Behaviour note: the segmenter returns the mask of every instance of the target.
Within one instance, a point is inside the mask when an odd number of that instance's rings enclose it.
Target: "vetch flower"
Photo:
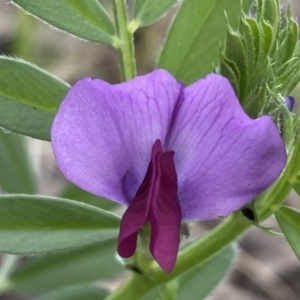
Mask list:
[[[59,166],[63,174],[71,181],[80,187],[90,192],[128,206],[122,219],[119,237],[118,252],[123,257],[130,257],[135,252],[139,228],[148,223],[151,228],[150,251],[157,262],[166,272],[170,272],[175,263],[179,247],[181,221],[203,220],[226,216],[242,207],[274,182],[285,166],[286,156],[284,145],[277,128],[269,116],[263,116],[254,120],[248,117],[242,109],[228,80],[218,74],[211,74],[187,87],[179,83],[165,70],[157,70],[121,84],[111,85],[99,79],[92,80],[87,78],[78,81],[70,90],[63,101],[56,116],[52,129],[52,145]]]
[[[294,106],[295,100],[293,96],[288,96],[284,99],[286,107],[290,110],[288,111],[292,111]]]

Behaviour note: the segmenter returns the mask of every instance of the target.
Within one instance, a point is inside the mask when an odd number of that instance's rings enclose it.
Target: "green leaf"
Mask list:
[[[108,292],[104,290],[99,288],[96,284],[89,284],[87,285],[70,287],[62,289],[60,289],[48,294],[42,295],[38,297],[34,298],[34,300],[104,300],[106,296],[107,298]]]
[[[166,69],[174,75],[178,80],[182,81],[186,84],[190,84],[208,73],[212,72],[214,68],[219,62],[219,51],[220,43],[224,41],[228,22],[233,28],[237,26],[241,10],[240,5],[241,1],[223,0],[189,0],[183,2],[168,35],[158,63],[158,67]],[[252,3],[252,0],[247,0],[242,2],[244,11],[248,11]]]
[[[68,90],[69,85],[34,65],[27,62],[6,57],[0,57],[0,126],[17,133],[44,140],[50,140],[50,130],[53,120],[55,114],[61,101]]]
[[[238,253],[237,245],[233,244],[225,248],[215,255],[201,264],[196,266],[179,277],[178,287],[176,300],[204,300],[212,291],[224,278],[230,270],[235,260]],[[143,300],[161,299],[163,292],[164,287],[160,286],[159,286],[143,298]],[[176,281],[174,287],[176,289]]]
[[[275,212],[275,216],[286,238],[294,252],[300,261],[300,212],[295,209],[285,206],[281,206],[280,209]]]
[[[2,195],[0,198],[0,252],[5,252],[17,254],[35,254],[61,250],[73,249],[82,247],[86,245],[110,239],[117,235],[119,224],[119,217],[113,214],[92,206],[82,203],[65,199],[44,196],[22,195]]]
[[[296,180],[293,184],[293,188],[298,195],[300,196],[300,176],[299,174],[296,178]]]
[[[110,278],[123,270],[122,266],[116,259],[116,255],[117,243],[116,239],[106,241],[87,246],[83,248],[66,252],[43,255],[28,262],[11,278],[10,284],[14,290],[22,292],[29,292],[33,293],[42,292],[47,292],[69,286],[87,283]]]
[[[213,290],[224,278],[228,273],[232,267],[238,252],[237,245],[230,245],[208,260],[184,274],[180,279],[179,283],[180,287],[178,291],[178,300],[183,300],[187,299],[192,300],[201,300],[206,298]]]
[[[153,23],[165,14],[177,1],[178,0],[163,0],[165,1],[157,0],[136,0],[134,10],[134,21],[138,22],[139,26],[147,26]]]
[[[32,194],[36,192],[35,180],[29,159],[28,155],[27,155],[24,141],[21,137],[14,135],[6,133],[0,129],[0,186],[4,193],[25,193]]]
[[[86,1],[78,0],[13,0],[11,1],[28,12],[55,27],[78,37],[95,42],[111,44],[113,40],[112,37],[115,31],[114,27],[107,14],[101,5],[97,0],[90,0]]]
[[[50,113],[38,108],[15,101],[13,101],[0,95],[0,126],[10,131],[21,134],[38,139],[50,141],[50,131],[54,118],[54,114]]]
[[[112,209],[117,207],[118,205],[117,203],[98,196],[91,194],[70,183],[69,183],[61,196],[61,198],[65,198],[70,199],[92,205],[101,208],[105,210],[112,210]]]

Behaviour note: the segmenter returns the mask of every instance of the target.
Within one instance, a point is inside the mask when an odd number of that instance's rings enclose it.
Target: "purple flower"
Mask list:
[[[293,96],[287,96],[284,101],[285,101],[285,104],[288,109],[290,110],[288,111],[292,111],[294,106],[295,100]]]
[[[264,116],[254,120],[248,117],[241,107],[228,80],[219,75],[212,74],[187,87],[179,83],[165,70],[156,70],[151,73],[117,85],[111,85],[101,80],[82,79],[73,86],[61,104],[52,128],[52,145],[60,169],[68,179],[80,187],[90,192],[128,206],[122,219],[119,237],[118,252],[123,257],[131,257],[135,251],[139,229],[146,224],[151,225],[150,251],[157,262],[166,272],[170,272],[175,263],[179,247],[181,221],[204,220],[225,216],[241,208],[275,181],[286,164],[285,148],[277,128],[269,116]]]

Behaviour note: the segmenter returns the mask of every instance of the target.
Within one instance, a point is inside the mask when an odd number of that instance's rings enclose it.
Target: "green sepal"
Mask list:
[[[290,19],[289,21],[288,19],[288,24],[286,30],[286,34],[283,33],[282,35],[285,36],[285,39],[281,49],[283,50],[281,53],[282,60],[282,64],[283,64],[291,60],[292,58],[298,42],[299,30],[298,25],[295,20]]]
[[[255,69],[256,55],[253,33],[251,27],[247,21],[246,17],[243,13],[243,17],[241,17],[239,27],[239,32],[243,39],[243,43],[246,55],[246,64],[248,68],[248,73],[251,75],[248,77],[249,81],[249,85],[251,85],[253,73],[254,69]]]
[[[243,107],[250,117],[255,118],[263,114],[272,115],[282,106],[282,101],[277,100],[287,97],[300,79],[300,75],[299,44],[297,40],[299,32],[297,23],[292,19],[289,9],[282,20],[280,15],[279,0],[257,0],[256,13],[251,17],[247,17],[242,12],[238,29],[233,32],[232,27],[228,27],[226,43],[220,52],[220,73],[228,78],[231,82],[236,83],[233,73],[237,76],[238,73],[232,65],[237,66],[239,70],[239,77],[238,86],[234,86],[235,90],[239,91],[238,97]],[[286,141],[291,139],[292,134],[288,130],[284,137]],[[231,68],[228,68],[228,61],[229,59]],[[290,124],[291,120],[286,117]]]
[[[262,24],[262,29],[264,33],[264,57],[265,57],[269,54],[273,47],[274,40],[274,36],[273,29],[268,23],[264,22]]]
[[[243,103],[242,103],[244,108],[250,117],[255,118],[258,116],[263,114],[263,108],[262,108],[267,98],[267,85],[264,83],[261,84],[252,89],[254,90],[249,92]]]
[[[294,126],[294,118],[293,113],[290,112],[284,103],[284,99],[281,106],[279,104],[278,109],[277,113],[274,118],[277,123],[277,127],[279,128],[281,135],[285,143],[287,151],[289,151],[292,147],[294,143],[295,139]]]
[[[236,95],[239,95],[240,89],[239,83],[240,79],[240,72],[238,67],[235,62],[234,62],[230,60],[222,54],[221,55],[221,59],[220,68],[219,72],[228,79],[231,83],[236,93]]]
[[[246,65],[246,61],[247,61],[245,49],[243,43],[242,37],[236,32],[233,29],[229,28],[227,32],[226,39],[225,44],[226,42],[227,48],[226,46],[224,57],[226,57],[226,61],[232,61],[231,65],[235,64],[237,68],[236,68],[235,72],[236,76],[239,75],[239,79],[238,86],[240,88],[236,88],[236,92],[237,91],[239,90],[238,97],[242,97],[241,92],[246,88],[245,86],[247,82],[247,78],[249,74],[247,72]],[[241,72],[244,76],[240,76]]]
[[[280,4],[278,0],[263,0],[261,6],[262,4],[263,10],[263,20],[269,24],[274,30],[275,36],[277,35],[278,27],[279,29],[280,19],[280,8],[279,10]]]
[[[262,47],[261,45],[261,41],[260,34],[261,36],[261,31],[258,24],[256,20],[252,18],[246,18],[246,22],[247,22],[251,30],[251,34],[253,38],[253,42],[255,51],[255,64],[257,64]]]

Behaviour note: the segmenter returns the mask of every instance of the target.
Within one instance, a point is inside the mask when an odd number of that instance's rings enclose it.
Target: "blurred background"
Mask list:
[[[83,41],[58,31],[26,14],[5,0],[0,0],[0,54],[20,58],[35,64],[71,84],[80,78],[87,76],[100,78],[112,83],[119,83],[118,55],[112,47]],[[208,299],[215,300],[240,299],[247,300],[300,300],[300,264],[285,239],[270,235],[257,228],[250,231],[240,242],[240,254],[233,270]],[[112,290],[127,276],[117,262],[110,264],[106,262],[114,257],[115,243],[106,243],[100,251],[98,245],[69,254],[49,255],[40,260],[33,257],[25,257],[18,263],[14,277],[15,291],[0,295],[0,300],[32,299],[40,294],[78,284],[83,276],[86,284],[93,282]],[[7,184],[2,187],[2,192],[21,193],[31,192],[20,185],[15,184],[19,167],[33,169],[27,174],[35,186],[32,190],[44,195],[63,195],[72,199],[94,203],[102,207],[122,213],[122,208],[83,192],[67,183],[58,170],[49,143],[30,139],[21,140],[18,136],[0,133],[0,173],[4,174]],[[176,7],[154,25],[138,30],[135,35],[137,65],[139,75],[152,70]],[[217,223],[208,222],[193,226],[194,234],[203,233]],[[294,17],[300,20],[300,0],[292,0],[291,4]],[[287,201],[293,206],[300,208],[300,201],[297,195],[292,193]],[[279,231],[275,220],[271,218],[265,225]],[[27,151],[28,161],[20,166],[17,157],[27,158],[22,149]],[[101,3],[111,12],[111,0],[102,0]],[[0,265],[11,257],[5,255],[0,255]],[[296,101],[300,101],[300,92],[295,91]],[[32,275],[41,273],[46,270],[46,275]],[[130,9],[132,3],[128,1]],[[15,169],[11,170],[13,164]]]

